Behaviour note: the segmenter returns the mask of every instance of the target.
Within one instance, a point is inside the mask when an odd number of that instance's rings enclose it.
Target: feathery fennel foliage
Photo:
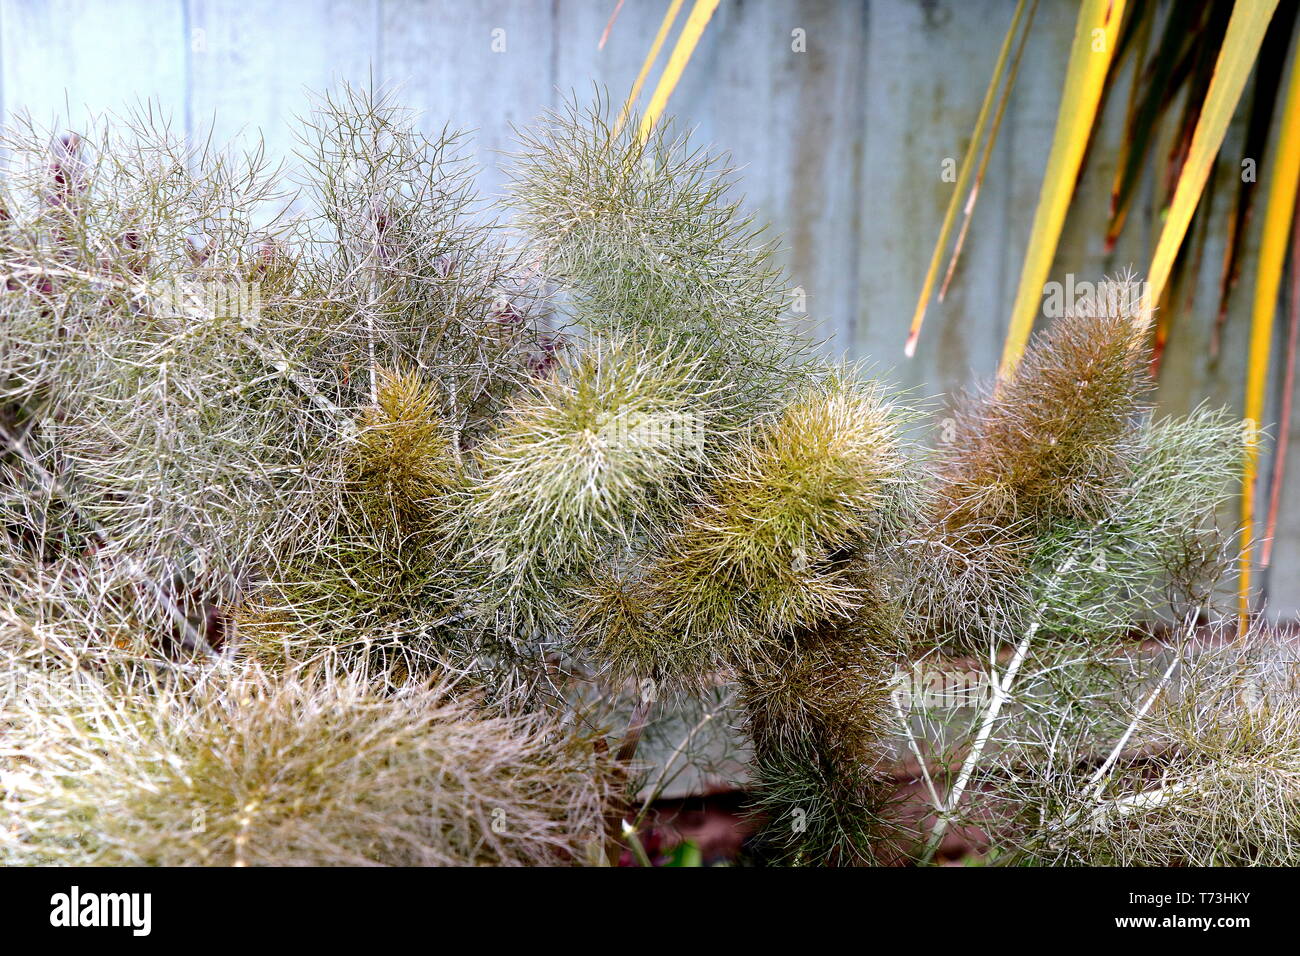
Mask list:
[[[518,223],[533,239],[544,275],[564,293],[563,307],[577,325],[599,336],[637,336],[650,343],[674,341],[684,354],[699,360],[701,376],[717,384],[696,410],[716,428],[742,426],[759,413],[776,407],[800,384],[809,344],[793,333],[787,321],[794,292],[772,260],[774,247],[731,194],[732,172],[723,159],[695,146],[663,122],[643,140],[632,122],[618,127],[599,98],[593,106],[566,105],[521,134],[521,148],[514,158],[512,196]]]
[[[658,535],[645,562],[623,575],[621,586],[607,578],[591,590],[592,601],[579,612],[579,639],[606,661],[616,677],[646,675],[670,684],[689,684],[718,670],[759,660],[782,638],[810,622],[852,618],[864,597],[849,573],[854,549],[873,543],[905,492],[906,477],[897,408],[873,385],[834,375],[810,386],[772,419],[740,437],[733,452],[722,461],[700,500]]]
[[[602,838],[605,792],[614,781],[612,762],[584,741],[542,718],[483,716],[444,683],[411,685],[380,696],[364,675],[299,670],[271,677],[254,666],[220,667],[165,686],[119,685],[83,672],[15,670],[0,716],[6,730],[5,800],[0,803],[0,857],[11,863],[102,865],[552,865],[584,863]]]
[[[977,710],[974,724],[953,742],[959,769],[946,796],[935,795],[939,819],[925,852],[932,857],[952,822],[967,823],[990,833],[997,851],[1015,856],[1018,844],[1000,828],[1001,804],[1029,803],[1018,782],[1044,775],[1055,780],[1076,766],[1094,766],[1103,780],[1134,736],[1118,714],[1133,702],[1133,666],[1126,649],[1136,633],[1180,649],[1195,635],[1197,622],[1213,611],[1215,589],[1231,557],[1213,519],[1241,472],[1240,441],[1226,414],[1199,410],[1183,418],[1155,421],[1144,403],[1146,352],[1130,333],[1132,316],[1084,313],[1061,320],[1037,338],[1010,380],[967,404],[959,416],[958,441],[944,450],[936,481],[937,495],[910,609],[934,643],[984,657],[990,696]],[[998,662],[999,645],[1011,647],[1011,658]],[[979,602],[987,613],[970,613]],[[989,446],[1001,448],[990,461]]]
[[[710,393],[710,383],[699,375],[697,363],[680,360],[671,342],[652,348],[612,341],[596,343],[576,356],[563,358],[551,375],[537,380],[506,408],[499,427],[476,451],[465,511],[472,552],[467,562],[479,571],[478,589],[484,596],[484,613],[500,613],[513,626],[529,629],[560,621],[572,605],[565,592],[576,576],[601,563],[609,554],[627,549],[665,519],[676,497],[683,496],[704,469],[704,423],[695,415],[694,404]]]
[[[791,295],[768,240],[731,195],[731,170],[663,123],[645,140],[611,123],[605,104],[567,106],[520,135],[507,229],[477,198],[454,133],[425,137],[388,97],[348,90],[321,99],[302,125],[301,152],[288,175],[250,156],[191,149],[146,115],[106,124],[101,134],[52,137],[23,124],[8,134],[0,197],[0,650],[7,676],[0,719],[0,848],[14,862],[197,863],[569,863],[603,859],[618,821],[636,818],[683,749],[656,768],[633,759],[648,716],[731,685],[747,743],[760,863],[852,865],[896,860],[909,846],[886,769],[902,742],[914,747],[941,825],[978,823],[1004,853],[1064,861],[1206,860],[1209,840],[1232,862],[1290,860],[1286,755],[1295,749],[1293,689],[1266,718],[1232,709],[1221,668],[1192,696],[1214,711],[1141,707],[1144,668],[1124,639],[1135,633],[1184,655],[1189,623],[1209,617],[1228,550],[1212,519],[1240,469],[1233,425],[1218,411],[1156,422],[1147,403],[1146,357],[1127,316],[1072,314],[1037,339],[1009,379],[958,404],[951,440],[926,459],[912,451],[913,409],[858,368],[816,362],[788,320]],[[968,726],[931,726],[930,754],[965,764],[955,778],[932,772],[898,696],[897,672],[955,650],[975,656],[998,690]],[[1185,780],[1143,828],[1094,841],[1080,827],[1098,803],[1137,793],[1144,771],[1105,751],[1159,744],[1166,778]],[[1275,808],[1248,837],[1225,842],[1222,828],[1249,795],[1236,768],[1256,768]],[[621,746],[603,741],[631,687],[639,692]],[[302,212],[283,214],[284,184],[301,191]],[[1076,770],[1102,753],[1100,787]],[[1212,814],[1189,823],[1173,794]]]
[[[1035,741],[1025,747],[1026,761],[1004,786],[1005,816],[1000,828],[1007,847],[1021,857],[1055,864],[1147,866],[1287,865],[1295,861],[1300,844],[1295,789],[1299,732],[1292,640],[1261,623],[1242,634],[1221,633],[1208,646],[1174,645],[1151,665],[1134,669],[1125,684],[1131,707],[1104,716],[1095,707],[1079,722],[1080,734],[1073,740],[1046,740],[1041,728]],[[1096,745],[1105,734],[1128,733],[1124,755],[1108,764]]]

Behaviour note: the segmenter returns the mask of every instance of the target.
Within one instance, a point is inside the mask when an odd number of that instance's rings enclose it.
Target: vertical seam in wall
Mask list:
[[[854,118],[853,140],[857,156],[851,156],[853,163],[853,189],[855,212],[850,225],[850,237],[854,250],[851,262],[849,309],[847,316],[847,341],[840,347],[856,353],[862,344],[860,340],[865,330],[864,324],[862,288],[864,263],[861,246],[864,233],[864,214],[863,203],[864,166],[868,157],[867,141],[869,127],[866,116],[869,102],[866,87],[870,73],[868,65],[871,25],[871,0],[863,0],[861,7],[861,55],[857,58],[858,66],[855,87],[859,100]]]
[[[383,0],[372,0],[372,57],[371,70],[376,76],[379,87],[383,87],[385,78],[384,65],[383,22]]]
[[[1013,87],[1003,120],[1005,131],[999,138],[1004,146],[1000,160],[1002,183],[1006,185],[1002,192],[1002,240],[998,245],[998,299],[1002,313],[1008,312],[1018,289],[1018,275],[1011,281],[1008,270],[1014,268],[1011,250],[1016,234],[1016,213],[1015,166],[1019,112]],[[996,366],[1000,361],[1001,348],[1009,323],[1008,318],[992,323],[994,339],[992,344],[995,367],[975,369],[968,367],[968,372],[981,379],[996,374]],[[1025,40],[1025,57],[1020,67],[1030,66],[1031,70],[1028,45],[1034,41],[1032,36]],[[1016,76],[1016,82],[1022,89],[1025,82],[1024,72]],[[1018,102],[1024,103],[1023,95]]]
[[[179,0],[181,8],[182,46],[184,62],[183,118],[185,139],[187,146],[193,146],[194,135],[193,124],[193,46],[191,0]]]
[[[559,55],[561,25],[560,6],[560,0],[551,0],[551,19],[552,23],[551,36],[551,47],[549,59],[549,90],[547,103],[548,107],[554,109],[557,104],[557,96],[564,95],[558,93],[557,88],[559,76],[559,67],[558,63]]]
[[[9,120],[8,111],[8,104],[5,99],[4,76],[5,61],[4,54],[4,40],[6,33],[5,13],[6,5],[0,1],[0,120],[7,124]]]

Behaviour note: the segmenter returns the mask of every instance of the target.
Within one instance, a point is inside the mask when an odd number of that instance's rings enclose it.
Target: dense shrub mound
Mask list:
[[[191,150],[145,116],[111,122],[100,137],[10,131],[0,194],[0,638],[7,673],[0,758],[0,845],[12,861],[234,864],[598,863],[635,834],[653,797],[703,750],[744,758],[762,828],[746,858],[765,863],[856,864],[930,855],[951,823],[979,823],[1002,859],[1279,862],[1293,858],[1293,816],[1278,809],[1240,830],[1246,800],[1281,808],[1296,740],[1289,687],[1262,717],[1230,692],[1232,667],[1208,668],[1200,696],[1162,693],[1173,672],[1194,662],[1195,624],[1215,619],[1215,585],[1229,556],[1212,520],[1240,470],[1237,429],[1216,411],[1157,421],[1148,403],[1147,356],[1128,315],[1071,314],[1044,331],[1009,378],[961,399],[932,451],[921,448],[921,412],[858,368],[825,361],[786,322],[792,295],[760,230],[731,197],[729,168],[664,125],[643,141],[634,122],[616,131],[602,106],[563,109],[523,134],[502,223],[478,200],[452,134],[427,139],[391,101],[348,91],[317,104],[289,174],[267,168],[258,156]],[[902,670],[947,665],[964,653],[995,691],[970,717],[899,693]],[[892,803],[885,764],[911,751],[939,821],[931,835],[911,833]],[[681,738],[665,738],[702,701],[709,713]],[[696,748],[705,725],[744,733],[747,747],[724,735]],[[1134,632],[1157,644],[1165,658],[1132,654]],[[1164,797],[1144,798],[1158,751]]]

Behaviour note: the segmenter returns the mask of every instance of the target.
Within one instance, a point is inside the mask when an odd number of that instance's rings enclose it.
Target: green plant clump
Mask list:
[[[303,124],[300,154],[287,173],[252,155],[190,149],[145,115],[109,121],[97,137],[11,128],[0,183],[0,650],[7,680],[0,710],[0,854],[14,862],[194,864],[567,864],[605,862],[625,844],[641,859],[645,809],[683,769],[706,770],[699,728],[728,726],[710,745],[742,765],[757,831],[744,859],[763,864],[842,865],[935,860],[954,824],[981,827],[997,861],[1293,862],[1297,830],[1287,802],[1297,744],[1294,688],[1272,680],[1263,710],[1231,694],[1238,668],[1199,654],[1198,625],[1217,621],[1216,586],[1232,555],[1213,518],[1240,472],[1239,435],[1223,412],[1157,420],[1150,405],[1146,350],[1129,316],[1080,310],[1044,330],[1009,378],[959,399],[939,446],[925,451],[922,411],[856,366],[824,361],[788,322],[791,291],[760,228],[740,209],[727,165],[663,124],[647,137],[611,124],[604,105],[564,107],[522,135],[501,220],[477,200],[454,134],[426,138],[389,98],[350,90],[321,100]],[[962,665],[995,690],[964,715],[903,687],[906,673]],[[897,768],[909,759],[928,803],[920,823],[896,799]],[[709,712],[671,751],[651,746],[662,729],[700,705]],[[1175,698],[1163,692],[1183,668],[1203,683]],[[1246,805],[1266,799],[1270,811],[1239,827]],[[289,186],[306,202],[283,214]]]

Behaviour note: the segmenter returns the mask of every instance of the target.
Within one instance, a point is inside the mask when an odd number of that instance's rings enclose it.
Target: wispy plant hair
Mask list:
[[[6,728],[7,771],[0,786],[0,856],[12,863],[69,863],[83,865],[557,865],[589,862],[603,840],[605,790],[614,782],[611,759],[549,720],[482,715],[444,684],[415,685],[378,696],[362,676],[302,670],[270,677],[253,666],[216,669],[172,687],[112,687],[85,671],[13,671],[0,719]]]
[[[695,411],[714,391],[695,361],[683,360],[671,340],[650,348],[631,341],[595,342],[566,354],[550,374],[535,378],[506,409],[496,430],[474,454],[474,470],[466,503],[468,564],[476,569],[474,587],[482,599],[481,612],[500,615],[526,629],[561,620],[571,606],[565,589],[600,563],[630,548],[663,521],[677,498],[689,495],[704,469],[709,426]]]
[[[1125,507],[1139,488],[1152,489],[1141,475],[1146,449],[1145,427],[1149,421],[1147,359],[1129,315],[1087,311],[1064,315],[1037,336],[1009,378],[960,398],[950,424],[952,440],[939,449],[932,488],[931,529],[916,552],[914,597],[924,629],[943,645],[968,652],[985,653],[991,643],[1018,636],[1043,602],[1070,590],[1061,577],[1082,574],[1085,567],[1105,571],[1103,532],[1134,533],[1147,516]],[[1122,581],[1114,574],[1091,583],[1104,589]],[[1233,477],[1229,469],[1218,474],[1223,481]]]
[[[1031,774],[1023,782],[1024,815],[1020,840],[1025,854],[1046,863],[1135,866],[1292,866],[1300,859],[1300,828],[1295,783],[1300,767],[1300,710],[1291,640],[1267,624],[1257,621],[1245,634],[1219,633],[1169,649],[1162,683],[1150,682],[1136,698],[1132,725],[1120,758],[1095,772],[1070,772],[1068,760],[1057,775]],[[1150,699],[1146,710],[1136,707]]]
[[[610,672],[618,677],[651,676],[669,683],[691,683],[712,672],[763,656],[772,640],[817,621],[852,618],[863,597],[846,570],[847,558],[884,526],[906,498],[909,477],[902,454],[899,411],[875,384],[839,374],[810,386],[768,422],[754,427],[719,469],[703,500],[685,513],[679,525],[664,534],[645,566],[617,583],[606,583],[592,594],[593,600],[579,615],[578,637]]]
[[[794,332],[789,320],[793,292],[772,259],[773,245],[731,194],[732,172],[724,160],[694,146],[666,122],[643,139],[634,121],[619,128],[612,120],[610,104],[600,98],[589,108],[569,102],[520,135],[521,145],[513,160],[511,197],[521,225],[531,237],[545,274],[567,294],[571,315],[578,325],[600,335],[637,335],[647,341],[674,339],[680,348],[701,360],[703,372],[720,385],[707,407],[722,421],[741,425],[756,412],[778,406],[800,379],[798,369],[809,344]]]
[[[822,622],[797,631],[766,657],[739,673],[740,699],[753,752],[751,767],[756,811],[765,822],[755,840],[758,854],[767,861],[801,865],[872,865],[889,860],[902,835],[886,764],[892,756],[893,717],[890,698],[905,635],[901,614],[878,587],[847,622]]]

